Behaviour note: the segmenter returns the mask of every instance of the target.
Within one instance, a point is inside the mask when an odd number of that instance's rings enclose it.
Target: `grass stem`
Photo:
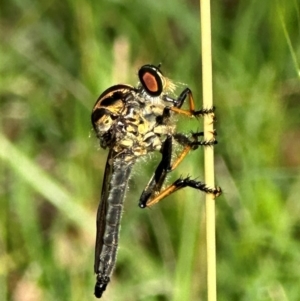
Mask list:
[[[210,0],[200,0],[201,31],[202,59],[203,108],[211,108],[213,105],[212,80],[212,63],[211,40],[211,30],[210,7]],[[206,233],[207,255],[207,301],[217,301],[216,284],[216,254],[215,231],[215,206],[214,195],[210,194],[206,194]],[[215,187],[214,180],[214,151],[213,147],[208,147],[204,149],[204,171],[205,181],[209,187]],[[213,139],[213,114],[204,116],[204,139],[209,140]]]

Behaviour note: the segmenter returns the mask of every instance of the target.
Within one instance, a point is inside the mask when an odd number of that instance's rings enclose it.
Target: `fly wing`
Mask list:
[[[97,275],[100,261],[100,256],[103,244],[103,236],[105,231],[106,219],[107,206],[107,202],[109,191],[109,184],[111,181],[113,165],[112,161],[113,157],[113,152],[111,148],[110,151],[108,155],[104,174],[102,187],[101,198],[97,213],[96,228],[96,235],[95,254],[94,267],[94,271]]]

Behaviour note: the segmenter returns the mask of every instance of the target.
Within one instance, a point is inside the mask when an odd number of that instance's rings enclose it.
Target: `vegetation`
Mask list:
[[[121,82],[136,85],[139,65],[163,62],[162,69],[167,76],[190,87],[194,93],[197,107],[201,107],[201,65],[200,56],[199,1],[132,1],[84,0],[71,1],[3,0],[1,7],[0,35],[1,41],[0,122],[0,200],[0,299],[16,301],[93,300],[93,260],[96,214],[107,151],[100,150],[90,122],[91,110],[99,94],[109,86]],[[218,300],[299,301],[300,257],[300,204],[298,196],[300,190],[299,157],[300,136],[299,106],[300,8],[298,1],[243,1],[212,1],[214,84],[214,100],[217,111],[216,181],[224,190],[224,195],[217,199],[217,250]],[[137,205],[140,194],[159,159],[159,153],[150,162],[143,160],[136,165],[127,195],[123,217],[118,263],[112,281],[104,295],[103,300],[206,300],[205,234],[202,195],[195,190],[187,189],[177,193],[149,210],[140,210]],[[201,179],[203,174],[202,151],[198,150],[190,154],[170,179],[188,174]],[[183,132],[202,128],[202,121],[181,119],[177,122]]]

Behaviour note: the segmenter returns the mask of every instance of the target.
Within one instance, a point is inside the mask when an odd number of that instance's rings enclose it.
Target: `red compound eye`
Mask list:
[[[138,75],[141,83],[143,87],[148,94],[153,97],[158,96],[162,93],[163,89],[163,76],[158,67],[156,67],[152,65],[145,65],[140,68]]]
[[[143,75],[143,82],[149,91],[151,91],[151,93],[157,93],[158,89],[158,85],[155,76],[148,72]]]

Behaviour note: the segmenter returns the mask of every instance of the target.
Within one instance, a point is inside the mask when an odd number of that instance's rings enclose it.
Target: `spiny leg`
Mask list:
[[[204,140],[200,141],[198,141],[198,137],[200,136],[204,136],[204,132],[198,132],[196,133],[192,133],[192,139],[194,140],[191,140],[183,134],[179,133],[174,134],[173,136],[176,141],[183,146],[184,146],[184,148],[175,161],[173,162],[171,170],[174,170],[179,165],[189,152],[190,150],[194,150],[198,148],[200,146],[212,146],[218,143],[215,139],[208,141]]]
[[[222,193],[222,191],[220,187],[211,188],[201,181],[191,180],[190,177],[186,177],[188,178],[180,178],[177,180],[171,185],[164,190],[153,198],[148,201],[146,205],[147,207],[151,207],[152,206],[171,194],[183,188],[188,187],[194,188],[204,192],[213,194],[217,197],[218,196]]]
[[[193,97],[192,92],[189,88],[185,88],[182,92],[177,99],[175,99],[167,95],[163,96],[163,100],[167,102],[170,102],[174,105],[168,109],[172,110],[174,112],[185,115],[190,116],[201,116],[201,115],[214,113],[215,108],[213,107],[209,109],[203,109],[196,111],[195,110],[194,98]],[[189,110],[180,109],[183,104],[187,96],[188,96],[189,102]]]
[[[139,205],[141,208],[145,208],[148,200],[152,198],[155,194],[160,192],[162,186],[165,180],[167,173],[175,169],[184,158],[192,147],[192,142],[185,136],[181,134],[177,134],[175,139],[179,141],[178,142],[184,146],[186,146],[182,152],[171,167],[172,145],[172,136],[168,135],[164,143],[161,151],[162,155],[162,159],[144,190],[140,198]],[[162,118],[168,118],[169,110],[164,110],[164,115],[163,113]],[[202,133],[199,134],[202,135]]]
[[[159,192],[165,180],[167,174],[171,169],[172,144],[172,136],[168,135],[163,145],[162,151],[162,158],[152,177],[143,191],[139,201],[139,207],[141,208],[145,208],[147,202],[152,196],[155,192]]]
[[[206,186],[203,182],[192,180],[189,178],[183,179],[179,179],[171,185],[161,192],[160,191],[163,184],[165,180],[167,173],[174,170],[178,166],[188,153],[191,150],[197,149],[200,146],[210,146],[218,143],[214,140],[210,141],[198,141],[198,136],[203,136],[203,132],[192,133],[192,140],[182,134],[178,133],[173,136],[175,140],[179,143],[184,146],[184,149],[171,166],[172,141],[172,137],[168,136],[164,144],[162,152],[162,159],[156,170],[143,192],[140,198],[139,205],[142,208],[148,207],[153,205],[172,193],[182,188],[187,187],[191,187],[203,191],[207,193],[214,193],[217,197],[221,192],[221,188],[215,188],[213,189]]]

